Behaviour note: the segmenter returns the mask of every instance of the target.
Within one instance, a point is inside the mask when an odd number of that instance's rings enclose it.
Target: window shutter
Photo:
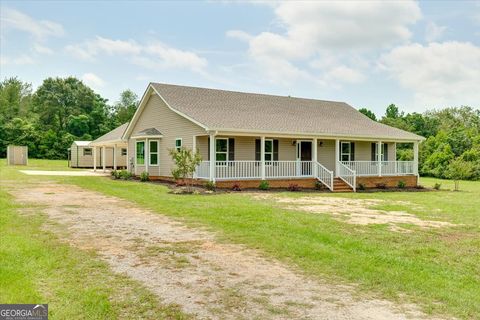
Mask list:
[[[273,161],[278,161],[279,159],[279,141],[277,140],[273,140]]]
[[[261,161],[261,143],[260,139],[256,139],[255,142],[255,161]]]
[[[228,151],[229,149],[228,160],[231,161],[235,161],[235,143],[234,138],[229,138],[228,141]]]
[[[388,161],[388,144],[384,144],[384,161]]]
[[[208,137],[208,141],[207,146],[208,144],[207,149],[208,157],[208,161],[210,161],[210,137]]]
[[[350,144],[350,152],[351,154],[350,159],[351,161],[355,161],[355,144],[356,143],[352,142]]]
[[[377,160],[376,157],[376,143],[371,143],[371,161],[375,161]]]

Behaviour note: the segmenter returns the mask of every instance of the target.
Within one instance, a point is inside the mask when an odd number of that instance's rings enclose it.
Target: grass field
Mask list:
[[[312,194],[320,196],[386,200],[383,204],[375,206],[384,210],[401,210],[414,214],[423,219],[447,221],[457,225],[438,229],[422,229],[413,225],[403,225],[410,233],[391,232],[385,225],[359,226],[338,221],[327,215],[281,209],[268,201],[259,201],[244,193],[226,193],[209,196],[196,195],[186,196],[170,194],[165,186],[148,183],[116,181],[103,177],[48,177],[49,179],[72,184],[129,200],[156,212],[174,217],[194,226],[203,226],[218,232],[224,241],[241,243],[260,250],[267,255],[284,261],[315,277],[327,278],[332,281],[358,284],[359,294],[380,296],[395,300],[418,303],[427,313],[449,315],[468,319],[480,317],[480,182],[460,182],[461,192],[447,191],[454,186],[451,181],[440,181],[444,190],[436,192],[398,192],[339,194]],[[17,179],[21,184],[46,177],[32,177],[19,174],[15,169],[2,167],[2,179]],[[53,166],[58,167],[58,163],[49,160],[31,164],[46,168]],[[282,197],[298,197],[311,194],[283,192]],[[421,183],[426,186],[431,186],[438,180],[422,178]],[[48,246],[40,243],[39,247],[49,251]],[[10,206],[8,198],[5,205]]]

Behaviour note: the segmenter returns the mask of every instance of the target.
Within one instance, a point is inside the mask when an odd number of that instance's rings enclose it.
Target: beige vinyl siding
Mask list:
[[[166,105],[158,95],[155,94],[150,96],[132,131],[133,134],[148,128],[156,128],[162,133],[163,137],[159,139],[159,166],[155,167],[150,166],[148,171],[151,176],[171,176],[171,171],[174,165],[168,150],[175,148],[175,138],[182,138],[182,145],[190,150],[193,146],[193,135],[205,135],[206,133],[204,129],[173,111]],[[129,139],[129,157],[135,158],[135,139]],[[139,166],[135,168],[135,174],[139,174],[145,170],[145,166]],[[149,159],[147,154],[146,156],[146,161]],[[197,139],[197,147],[199,147]],[[148,155],[148,147],[146,149]]]
[[[71,158],[70,165],[71,167],[88,168],[93,168],[94,164],[93,157],[94,147],[78,146],[72,143],[71,150]],[[107,147],[105,151],[106,159],[105,167],[113,167],[113,154],[114,150],[113,147]],[[117,147],[117,167],[126,167],[126,156],[121,156],[121,147]],[[97,168],[102,168],[102,164],[101,159],[102,155],[102,151],[100,147],[97,147],[97,164],[96,162]],[[92,148],[92,155],[83,155],[86,148]],[[126,148],[126,146],[123,147]]]
[[[331,170],[335,170],[335,160],[336,162],[335,153],[335,140],[326,140],[320,139],[319,138],[318,143],[322,142],[322,146],[317,146],[317,159],[320,164],[324,165],[327,169]]]

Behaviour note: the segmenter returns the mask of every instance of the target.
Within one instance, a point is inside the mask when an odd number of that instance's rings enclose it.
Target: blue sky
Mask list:
[[[426,109],[465,105],[480,107],[480,2],[444,1],[333,2],[201,1],[190,2],[122,1],[50,1],[1,1],[0,78],[15,76],[37,87],[45,77],[75,75],[112,102],[117,101],[120,91],[129,88],[141,96],[149,81],[226,89],[345,101],[358,108],[367,107],[381,115],[388,104],[395,103],[404,110],[421,112]]]

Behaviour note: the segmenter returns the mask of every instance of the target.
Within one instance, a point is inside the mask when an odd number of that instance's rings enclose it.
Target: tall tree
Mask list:
[[[132,91],[128,89],[121,92],[120,96],[120,100],[113,106],[112,111],[116,124],[116,125],[120,125],[127,122],[131,120],[136,110],[138,103],[139,103],[137,94]]]
[[[377,119],[375,113],[370,110],[366,108],[360,108],[358,111],[363,114],[370,118],[371,119],[375,121],[377,121]]]

